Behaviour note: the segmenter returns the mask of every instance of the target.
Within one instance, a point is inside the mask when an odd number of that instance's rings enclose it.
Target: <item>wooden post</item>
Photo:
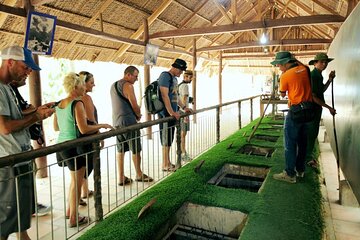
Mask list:
[[[193,41],[193,72],[192,89],[192,96],[194,100],[193,105],[193,110],[196,111],[197,107],[196,109],[197,96],[196,92],[197,75],[195,70],[196,64],[197,66],[196,49],[196,38],[194,38]],[[193,122],[196,123],[196,115],[197,114],[193,115]]]
[[[40,75],[39,71],[32,71],[29,77],[29,87],[30,103],[36,107],[38,107],[42,105],[41,99],[42,97]],[[45,178],[48,176],[47,165],[47,156],[42,156],[44,157],[39,157],[35,159],[36,166],[38,170],[35,175],[39,178]],[[32,143],[34,149],[38,149],[43,147],[41,146],[46,146],[45,136],[46,132],[43,131],[44,140],[44,144],[42,145],[38,144],[37,141],[33,140]],[[33,57],[36,64],[40,64],[38,62],[38,57],[39,56],[35,55]],[[43,126],[42,121],[41,124]]]
[[[217,107],[216,110],[216,143],[219,143],[220,141],[220,107]]]
[[[241,103],[243,102],[239,101],[238,104],[238,125],[240,130],[242,127],[242,121],[241,123],[242,119],[241,108]]]
[[[42,100],[41,102],[42,97],[41,84],[39,71],[32,71],[30,75],[29,76],[29,88],[30,102],[33,106],[38,107],[42,105]],[[39,178],[44,178],[48,176],[47,167],[47,158],[48,157],[44,156],[43,157],[39,157],[35,159],[36,166],[38,170],[35,175]],[[25,2],[24,0],[24,7],[27,12],[27,14],[35,8],[32,5],[30,0],[26,0]],[[38,149],[42,147],[42,145],[37,144],[37,141],[32,141],[32,144],[34,149]],[[39,65],[39,60],[37,55],[33,55],[33,58],[36,64]],[[45,141],[45,134],[43,130],[44,141]],[[46,142],[44,142],[44,146],[46,146]],[[42,126],[42,121],[41,124]]]
[[[223,71],[222,62],[222,51],[220,51],[219,56],[219,74],[218,79],[219,91],[218,89],[219,97],[219,104],[222,104],[222,69]]]
[[[150,66],[146,64],[144,64],[144,90],[150,83]],[[146,53],[146,45],[149,41],[149,35],[148,22],[145,18],[143,23],[144,25],[144,40],[145,44],[144,51],[144,57]],[[148,139],[152,139],[152,127],[147,127],[146,130]],[[144,113],[146,121],[151,121],[151,114],[149,113]]]
[[[250,121],[253,121],[253,98],[251,98],[250,101]]]
[[[176,123],[176,168],[181,168],[181,135],[180,120],[177,120]]]
[[[93,161],[94,171],[94,192],[95,218],[95,222],[96,224],[103,220],[103,213],[101,187],[101,170],[100,151],[100,147],[99,142],[95,142],[97,143],[93,143],[93,148],[94,152],[93,155],[93,159],[90,159]]]

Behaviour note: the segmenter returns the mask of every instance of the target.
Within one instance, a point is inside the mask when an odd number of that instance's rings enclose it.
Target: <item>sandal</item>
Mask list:
[[[79,216],[78,218],[78,222],[74,224],[71,224],[69,221],[68,227],[71,228],[72,228],[86,224],[89,224],[90,223],[90,219],[89,217],[81,216],[83,217]]]
[[[119,182],[118,185],[120,186],[124,186],[124,185],[132,183],[133,180],[132,179],[125,176],[124,179],[124,181],[123,182]]]
[[[85,199],[89,197],[92,197],[94,195],[94,191],[93,190],[89,190],[87,195],[82,196],[81,198]]]
[[[176,170],[175,165],[174,164],[170,164],[170,166],[166,168],[163,168],[162,171],[163,171],[166,172],[164,171],[171,172],[175,172]]]
[[[154,179],[150,177],[145,174],[142,174],[142,177],[134,179],[136,180],[134,181],[143,182],[152,182],[153,180]]]

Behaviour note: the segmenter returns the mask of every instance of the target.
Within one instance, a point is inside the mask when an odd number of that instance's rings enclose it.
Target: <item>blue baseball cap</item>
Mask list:
[[[23,47],[17,46],[11,46],[2,50],[0,56],[2,60],[12,59],[14,60],[23,61],[27,66],[33,70],[37,70],[38,71],[42,69],[35,63],[35,62],[32,57],[32,52],[29,50]]]

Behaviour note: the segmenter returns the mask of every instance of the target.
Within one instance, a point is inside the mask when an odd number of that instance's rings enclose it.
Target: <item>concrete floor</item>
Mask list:
[[[324,142],[324,136],[325,128],[321,127],[318,139],[320,146],[320,161],[322,176],[324,180],[322,185],[322,189],[324,201],[324,215],[326,226],[326,232],[323,239],[330,240],[360,240],[360,207],[350,207],[339,205],[339,189],[336,158],[328,142]],[[342,180],[343,176],[341,175],[340,179]]]

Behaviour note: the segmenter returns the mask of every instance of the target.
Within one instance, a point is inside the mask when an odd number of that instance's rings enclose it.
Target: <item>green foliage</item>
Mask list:
[[[291,184],[274,180],[271,175],[282,171],[284,164],[284,150],[282,146],[282,131],[275,131],[261,130],[273,121],[269,118],[265,118],[256,133],[276,135],[281,136],[276,143],[254,140],[250,142],[259,145],[276,147],[275,152],[271,158],[252,156],[237,153],[238,149],[245,144],[255,121],[237,132],[174,173],[166,179],[148,190],[132,202],[128,204],[85,233],[80,239],[154,239],[159,232],[182,205],[187,202],[209,206],[214,206],[241,211],[248,214],[248,221],[241,234],[241,240],[267,239],[271,240],[294,239],[311,239],[318,240],[322,238],[323,221],[321,210],[321,197],[320,186],[317,174],[311,169],[306,169],[305,178],[300,180],[295,184]],[[222,167],[226,163],[267,167],[270,171],[262,186],[262,190],[258,193],[249,192],[241,189],[230,189],[206,184]],[[154,197],[157,201],[142,220],[137,219],[138,211]],[[194,172],[194,168],[201,159],[205,161],[198,174]]]
[[[70,72],[72,68],[71,66],[71,62],[69,60],[63,59],[58,59],[57,61],[58,66],[61,66],[58,68],[53,68],[53,69],[47,76],[43,77],[43,82],[42,86],[44,89],[43,94],[43,98],[45,103],[49,102],[58,101],[62,98],[65,97],[66,94],[63,87],[63,80],[66,74]]]

